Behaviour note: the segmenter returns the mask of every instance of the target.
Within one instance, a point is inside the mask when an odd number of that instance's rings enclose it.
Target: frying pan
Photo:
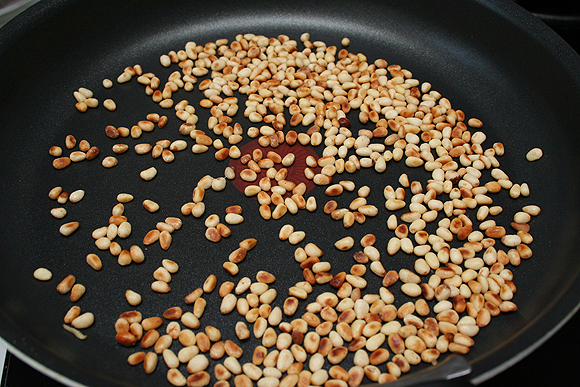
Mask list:
[[[578,211],[580,171],[577,161],[578,130],[576,112],[580,110],[580,58],[549,29],[509,1],[400,2],[396,1],[241,2],[67,1],[38,2],[0,30],[0,81],[2,192],[0,247],[0,336],[11,352],[65,384],[133,386],[166,384],[162,361],[153,375],[145,375],[141,367],[129,367],[125,360],[134,349],[119,347],[114,338],[114,321],[121,312],[133,309],[123,298],[128,287],[143,294],[143,303],[136,308],[146,316],[159,315],[170,306],[184,306],[183,296],[202,284],[209,274],[216,273],[220,282],[231,279],[220,266],[242,238],[255,237],[259,243],[240,266],[240,275],[254,276],[257,270],[266,270],[277,276],[278,302],[285,297],[283,290],[302,278],[293,258],[294,247],[277,239],[279,227],[288,222],[321,247],[337,272],[350,269],[352,252],[338,252],[332,244],[342,236],[351,235],[358,241],[369,229],[376,233],[386,268],[396,270],[413,264],[407,255],[386,256],[385,247],[390,234],[385,225],[385,213],[348,230],[322,213],[323,187],[315,187],[309,194],[319,198],[319,209],[265,222],[257,214],[257,203],[229,185],[222,193],[208,192],[205,212],[223,215],[226,205],[241,204],[245,221],[231,230],[233,235],[217,244],[205,240],[203,220],[180,215],[180,206],[191,199],[192,188],[203,175],[222,176],[226,163],[217,163],[210,152],[198,156],[188,151],[179,152],[172,164],[127,152],[113,169],[104,169],[100,163],[115,142],[103,135],[105,125],[130,126],[152,112],[169,115],[169,125],[136,139],[125,139],[130,147],[141,142],[183,138],[177,131],[179,121],[148,98],[135,81],[106,90],[100,83],[105,78],[116,79],[126,66],[139,64],[147,71],[169,74],[159,63],[160,55],[183,48],[189,40],[202,44],[221,38],[234,39],[238,33],[253,33],[273,37],[284,34],[297,41],[303,32],[309,32],[313,38],[340,47],[341,38],[350,37],[349,51],[403,66],[421,81],[428,81],[468,117],[482,118],[489,145],[500,140],[507,150],[500,163],[513,181],[530,184],[530,196],[513,201],[506,194],[497,198],[505,210],[496,219],[508,225],[514,212],[527,204],[538,204],[543,213],[531,221],[534,257],[513,268],[518,311],[498,316],[475,337],[476,345],[463,358],[467,363],[455,376],[468,373],[462,380],[477,384],[495,375],[538,347],[578,309],[580,290],[578,248],[580,215]],[[90,232],[106,224],[119,192],[131,192],[136,200],[125,207],[134,230],[124,245],[140,244],[145,233],[168,216],[182,216],[184,223],[167,252],[155,245],[145,247],[146,262],[120,267],[113,257],[96,250]],[[87,341],[80,341],[62,329],[62,318],[72,303],[54,290],[59,280],[72,273],[88,290],[76,305],[96,315],[95,325],[86,330]],[[54,171],[48,147],[63,144],[69,133],[100,148],[99,160],[78,162],[63,170]],[[347,178],[372,188],[368,199],[383,209],[382,189],[388,184],[396,186],[399,174],[406,171],[412,179],[427,179],[427,174],[390,164],[382,176],[367,169]],[[85,189],[85,198],[77,204],[67,203],[67,221],[76,220],[82,225],[71,237],[64,237],[57,232],[61,222],[51,217],[48,210],[56,205],[46,194],[55,185],[69,191]],[[72,93],[80,87],[92,89],[99,101],[112,97],[119,107],[113,113],[100,108],[81,114],[75,109]],[[151,292],[152,273],[166,257],[181,264],[166,295]],[[201,321],[231,333],[237,318],[223,318],[218,312],[219,298],[215,291],[207,296],[208,307]],[[450,370],[418,366],[405,378],[409,384],[454,376]],[[97,273],[85,263],[85,256],[93,251],[101,255],[104,268]],[[34,280],[31,273],[38,267],[50,268],[54,278],[46,283]],[[152,166],[158,168],[158,176],[148,183],[140,179],[138,172]],[[544,158],[532,163],[525,160],[528,149],[542,147]],[[146,213],[140,203],[149,198],[161,206],[157,213]],[[195,107],[200,95],[180,93]],[[207,122],[208,112],[199,107],[200,126]],[[363,128],[352,114],[353,129]],[[244,130],[250,124],[240,118]]]

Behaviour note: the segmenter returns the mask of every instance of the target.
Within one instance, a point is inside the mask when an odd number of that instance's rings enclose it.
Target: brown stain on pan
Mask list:
[[[256,149],[260,149],[266,158],[267,153],[271,151],[275,152],[283,158],[290,153],[295,154],[295,159],[292,165],[287,168],[288,173],[286,180],[290,181],[296,184],[304,183],[306,186],[306,193],[312,190],[316,186],[313,182],[305,177],[304,170],[308,167],[306,160],[308,156],[312,156],[317,160],[319,157],[313,149],[309,146],[303,146],[298,144],[290,145],[283,143],[276,147],[269,146],[263,148],[256,139],[240,147],[241,155],[251,154]],[[256,181],[250,182],[245,181],[240,178],[239,172],[247,168],[247,165],[243,164],[240,158],[230,160],[229,166],[235,169],[236,175],[232,182],[235,187],[242,193],[247,186],[258,184],[261,178],[266,177],[266,169],[262,169],[257,175]],[[282,164],[278,163],[273,166],[277,170],[283,168]],[[316,173],[320,173],[321,167],[315,167],[311,169]],[[276,179],[271,179],[272,186],[276,185]],[[286,196],[291,196],[291,192],[287,192]]]

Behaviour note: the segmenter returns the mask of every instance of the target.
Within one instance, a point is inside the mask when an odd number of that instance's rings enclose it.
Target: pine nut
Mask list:
[[[171,290],[169,284],[163,281],[154,281],[151,285],[151,289],[156,292],[159,293],[167,293]]]
[[[69,222],[64,224],[59,228],[59,232],[64,236],[69,236],[73,233],[78,229],[80,225],[79,222]]]
[[[57,291],[61,294],[65,294],[69,292],[72,288],[73,287],[75,282],[76,282],[76,278],[72,275],[69,275],[63,279],[57,286]]]
[[[86,290],[86,288],[81,284],[76,283],[72,288],[71,291],[70,298],[71,302],[75,302],[79,300],[84,294]]]
[[[531,161],[535,161],[540,159],[543,155],[543,153],[541,149],[539,148],[532,148],[526,155],[526,159],[531,162]]]
[[[157,170],[155,167],[151,167],[147,169],[142,171],[140,174],[140,176],[143,180],[148,181],[152,180],[157,174]]]
[[[334,244],[336,248],[343,251],[351,249],[354,245],[354,239],[351,237],[345,237],[334,243],[336,244]]]
[[[47,281],[51,279],[52,278],[52,274],[48,269],[44,268],[39,268],[35,270],[33,274],[34,278],[41,281]]]
[[[81,329],[85,329],[93,325],[95,319],[93,314],[89,312],[80,315],[72,320],[71,324],[74,328]]]
[[[118,160],[114,157],[112,156],[108,156],[104,158],[102,162],[102,166],[106,168],[111,168],[117,165],[118,164]]]
[[[126,296],[127,301],[130,305],[135,306],[139,305],[141,302],[141,296],[137,293],[131,290],[127,290],[125,293],[125,298]]]

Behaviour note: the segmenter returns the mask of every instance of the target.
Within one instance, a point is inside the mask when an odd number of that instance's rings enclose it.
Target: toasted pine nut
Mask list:
[[[71,290],[70,299],[73,303],[79,300],[82,296],[85,293],[86,289],[82,284],[76,283],[72,288]]]
[[[223,264],[223,268],[230,274],[233,275],[237,275],[239,271],[239,268],[237,264],[230,262],[226,262]]]
[[[335,247],[340,250],[344,250],[343,251],[351,249],[354,245],[354,239],[351,237],[345,237],[335,242]]]
[[[59,230],[61,234],[65,236],[69,236],[73,233],[78,229],[80,225],[79,222],[69,222],[62,225]]]
[[[69,275],[63,279],[57,286],[57,291],[62,294],[65,294],[69,292],[72,288],[76,280],[76,279],[73,275]]]

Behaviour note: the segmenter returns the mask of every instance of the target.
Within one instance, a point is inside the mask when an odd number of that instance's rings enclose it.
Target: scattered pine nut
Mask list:
[[[115,102],[111,99],[107,99],[103,101],[103,105],[107,110],[111,111],[115,111],[117,107]]]
[[[529,161],[535,161],[540,159],[543,155],[543,151],[539,148],[532,148],[526,155],[526,159]]]
[[[51,279],[52,278],[52,274],[48,269],[44,268],[39,268],[34,271],[34,278],[41,281],[47,281]]]

